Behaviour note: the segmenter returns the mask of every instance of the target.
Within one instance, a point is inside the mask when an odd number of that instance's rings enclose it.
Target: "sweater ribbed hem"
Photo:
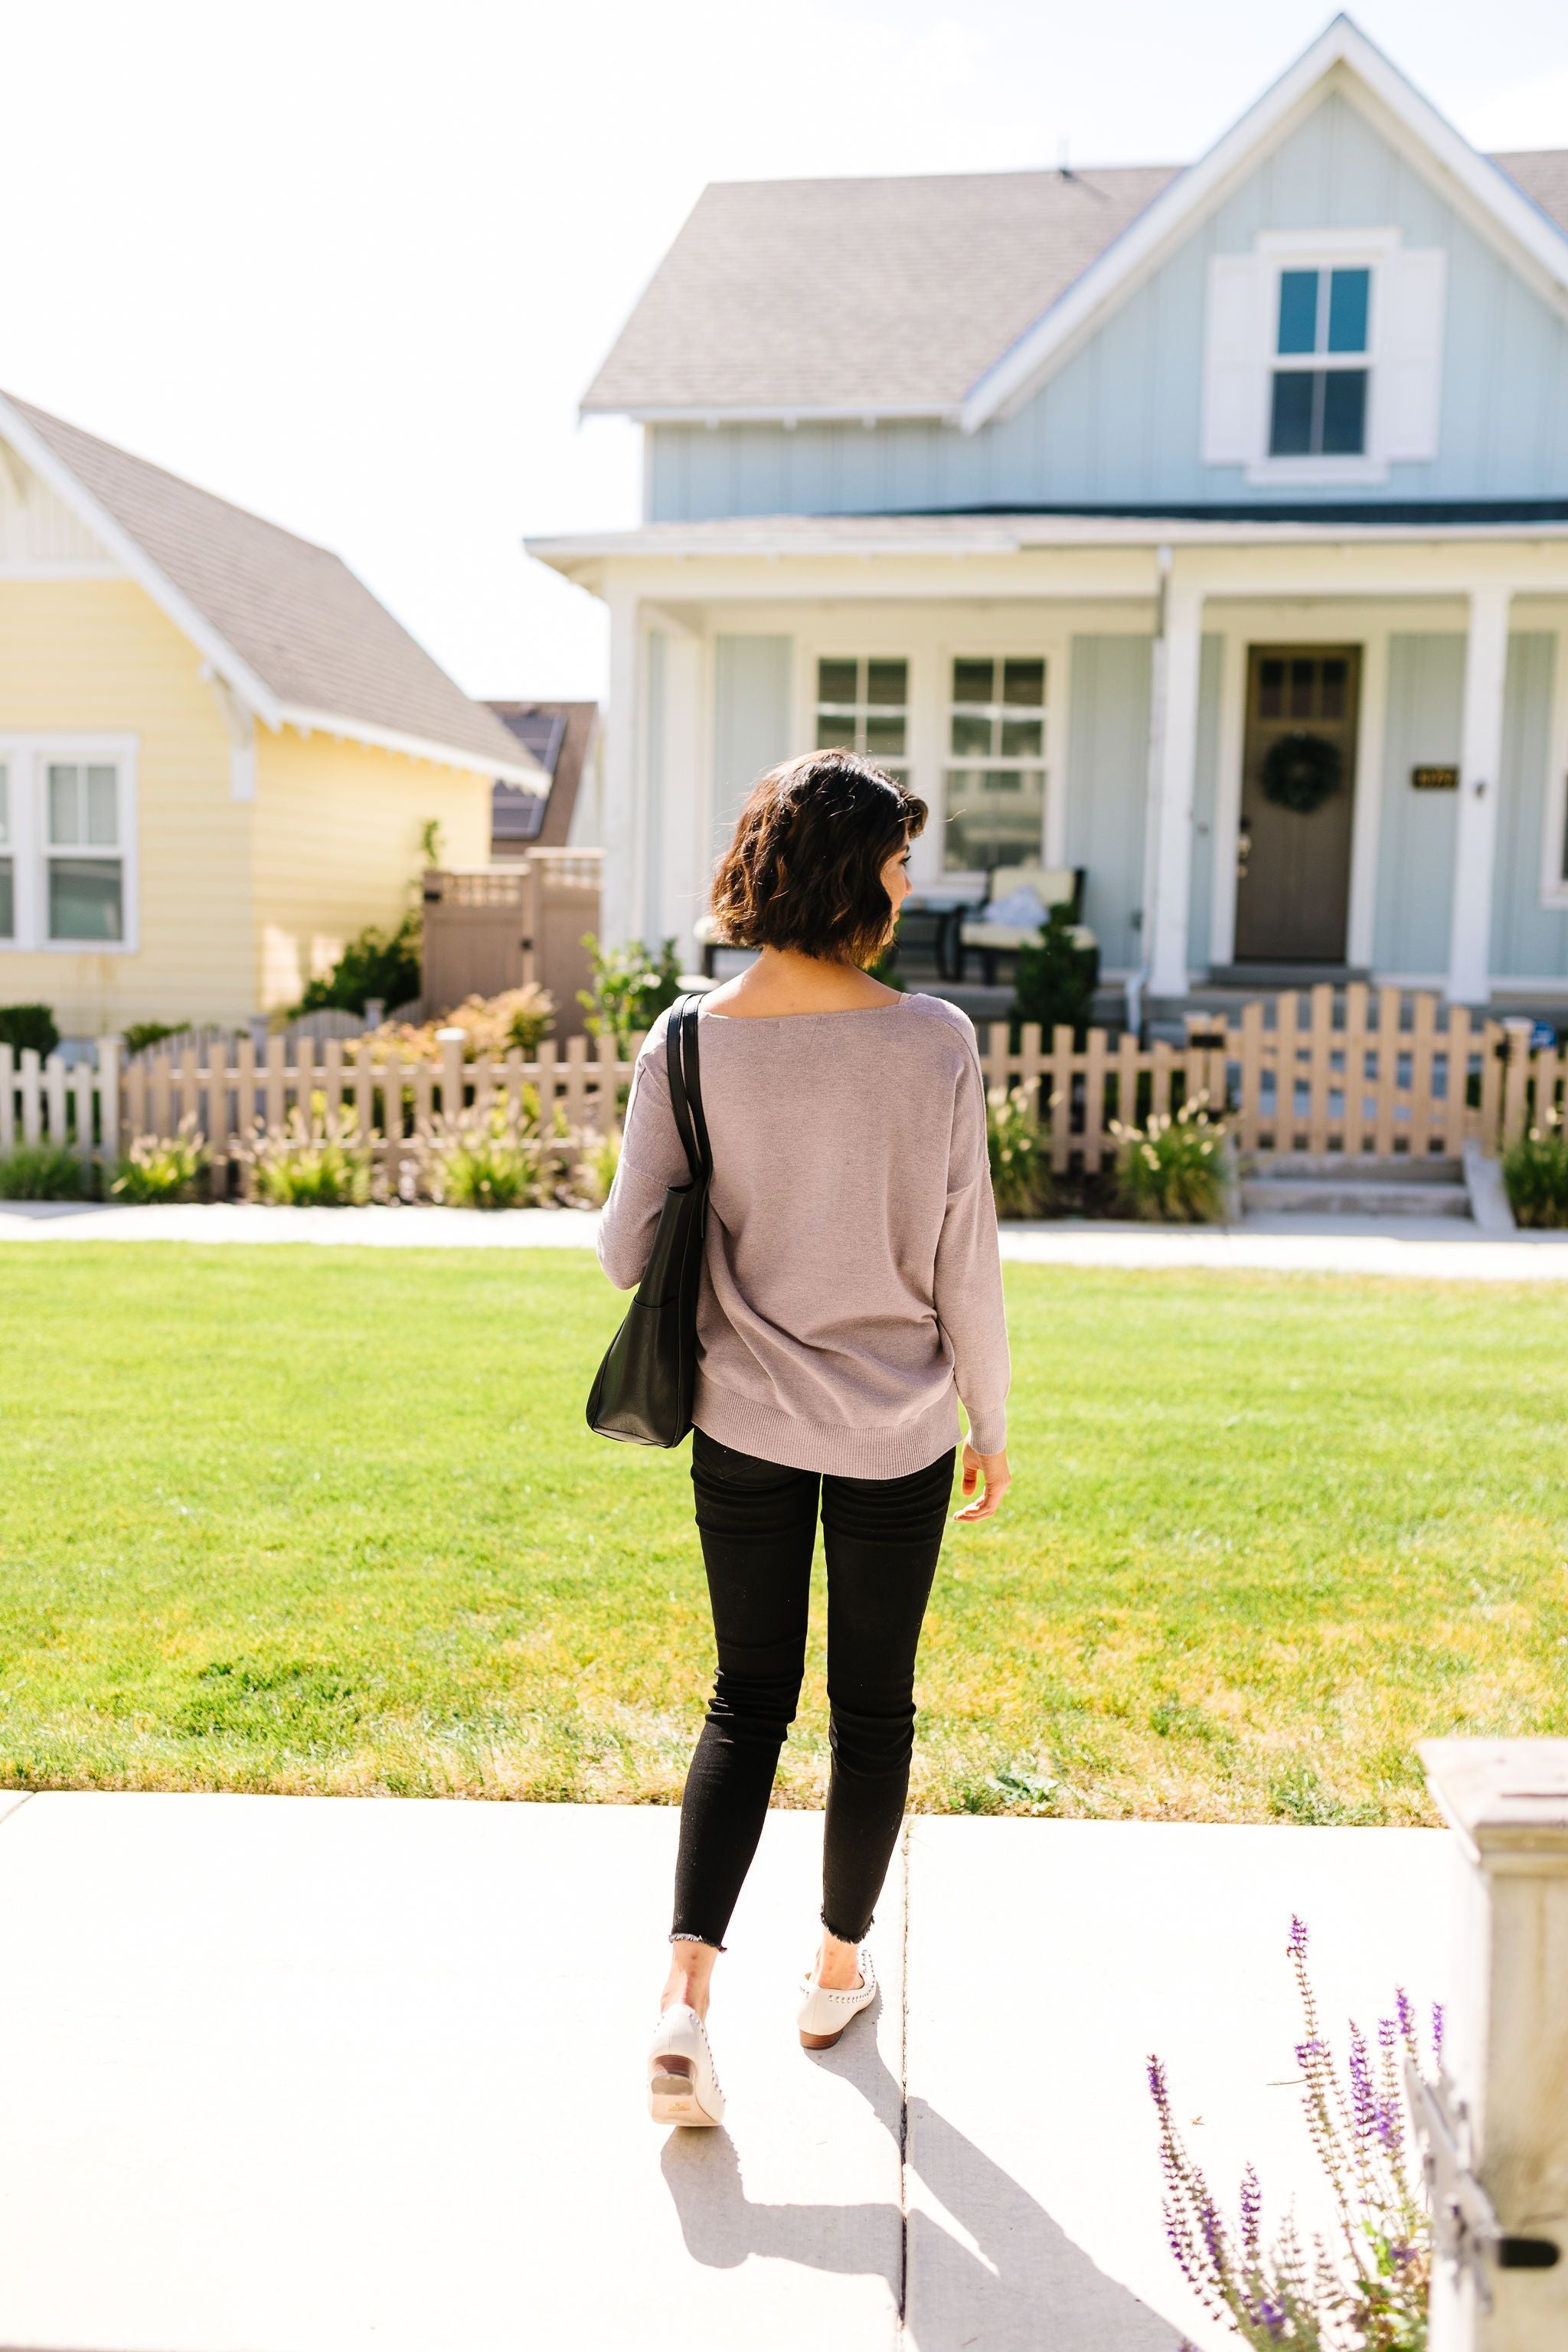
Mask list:
[[[889,1427],[855,1426],[846,1423],[816,1424],[782,1412],[773,1407],[739,1397],[702,1380],[700,1374],[694,1418],[698,1426],[717,1443],[781,1466],[850,1477],[881,1480],[908,1476],[930,1465],[958,1442],[957,1397],[952,1384],[920,1418]]]

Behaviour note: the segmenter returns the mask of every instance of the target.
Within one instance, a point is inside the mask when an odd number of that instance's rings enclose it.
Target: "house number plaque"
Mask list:
[[[1437,765],[1415,765],[1411,772],[1411,783],[1415,790],[1458,790],[1459,772],[1456,766]]]

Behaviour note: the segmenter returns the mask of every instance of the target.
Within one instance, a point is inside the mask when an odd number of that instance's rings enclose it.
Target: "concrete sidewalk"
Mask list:
[[[1146,2053],[1163,2054],[1191,2141],[1228,2204],[1245,2155],[1258,2158],[1274,2221],[1292,2191],[1314,2212],[1291,2052],[1299,2032],[1283,1948],[1292,1910],[1310,1919],[1325,2021],[1338,2038],[1348,2009],[1369,2026],[1401,1980],[1422,2003],[1452,1983],[1448,1843],[1441,1833],[918,1819],[873,1932],[884,1994],[834,2053],[808,2058],[792,2028],[793,1981],[813,1942],[820,1817],[773,1813],[717,1979],[712,2032],[731,2108],[726,2132],[661,2134],[642,2111],[641,2064],[659,1976],[677,1816],[666,1809],[47,1793],[0,1801],[0,2000],[10,2021],[0,2083],[0,2346],[89,2352],[472,2352],[832,2347],[838,2352],[1161,2352],[1234,2342],[1198,2315],[1163,2243]]]
[[[1568,1281],[1568,1234],[1521,1234],[1508,1239],[1479,1238],[1473,1226],[1449,1219],[1321,1217],[1258,1216],[1234,1226],[1188,1229],[1098,1221],[1004,1223],[1000,1233],[1003,1258],[1020,1262],[1149,1271],[1201,1270],[1353,1274],[1440,1280]],[[144,1207],[118,1204],[0,1202],[0,1242],[160,1241],[209,1244],[300,1244],[388,1247],[592,1248],[597,1213],[579,1210],[522,1210],[497,1213],[421,1205],[348,1209],[280,1208],[234,1203]]]

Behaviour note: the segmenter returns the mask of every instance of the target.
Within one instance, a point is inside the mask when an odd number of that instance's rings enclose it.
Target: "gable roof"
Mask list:
[[[490,711],[467,696],[336,555],[19,400],[0,395],[0,433],[147,590],[251,710],[271,728],[289,723],[343,734],[520,782],[541,781],[537,762]]]
[[[584,411],[616,410],[652,419],[923,415],[949,417],[971,429],[1016,405],[1138,274],[1156,265],[1337,71],[1370,96],[1547,280],[1568,295],[1568,156],[1534,151],[1489,159],[1472,150],[1346,17],[1340,16],[1197,164],[930,177],[719,184],[705,190],[584,399]]]
[[[584,411],[790,411],[804,415],[951,411],[957,408],[978,376],[1175,175],[1176,166],[1092,171],[721,184],[706,188],[584,399]]]

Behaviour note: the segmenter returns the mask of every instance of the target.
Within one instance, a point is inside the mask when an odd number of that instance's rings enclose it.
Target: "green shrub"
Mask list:
[[[69,1147],[57,1144],[20,1145],[0,1158],[0,1199],[39,1201],[81,1199],[89,1190],[90,1173]]]
[[[1560,1113],[1549,1110],[1544,1127],[1532,1128],[1503,1154],[1502,1170],[1508,1197],[1517,1223],[1524,1228],[1558,1229],[1568,1227],[1568,1140]]]
[[[1077,1032],[1088,1026],[1099,978],[1100,961],[1098,947],[1079,943],[1072,937],[1074,926],[1068,908],[1053,907],[1040,930],[1039,942],[1021,949],[1016,957],[1012,1019],[1017,1024],[1038,1023],[1047,1041],[1055,1026],[1066,1025]]]
[[[1041,1122],[1030,1090],[1021,1086],[990,1090],[987,1099],[987,1139],[990,1170],[998,1216],[1005,1218],[1026,1218],[1043,1214],[1051,1198],[1052,1178],[1049,1161],[1049,1129]]]
[[[355,1140],[353,1111],[345,1110],[330,1121],[313,1104],[311,1120],[306,1121],[297,1106],[290,1110],[282,1128],[259,1131],[246,1155],[258,1197],[269,1205],[346,1206],[364,1204],[372,1196],[372,1159],[369,1148]]]
[[[482,1114],[470,1112],[431,1135],[425,1181],[432,1199],[446,1205],[487,1210],[502,1210],[539,1205],[548,1197],[549,1151],[546,1139],[509,1120],[505,1108],[498,1106]]]
[[[578,991],[578,1001],[586,1009],[586,1027],[592,1035],[612,1034],[624,1059],[634,1036],[647,1031],[659,1013],[680,993],[679,967],[673,938],[665,939],[658,959],[645,942],[637,941],[606,949],[590,933],[583,938],[593,965],[594,983],[590,991]]]
[[[896,936],[880,952],[868,968],[868,975],[887,986],[900,992],[904,992],[905,983],[899,971],[899,950]]]
[[[372,999],[397,1006],[419,996],[421,988],[421,918],[417,911],[409,911],[392,933],[377,926],[367,926],[346,947],[331,972],[310,982],[294,1011],[299,1016],[319,1010],[338,1009],[361,1013]]]
[[[1142,1129],[1111,1121],[1111,1132],[1118,1137],[1117,1183],[1121,1204],[1135,1217],[1160,1222],[1193,1223],[1219,1221],[1225,1210],[1224,1123],[1209,1117],[1206,1096],[1198,1094],[1174,1115],[1155,1114]]]
[[[207,1147],[197,1132],[194,1116],[186,1116],[174,1137],[141,1136],[133,1140],[110,1189],[112,1195],[136,1204],[179,1202],[195,1199],[209,1162]]]
[[[40,1003],[22,1003],[0,1007],[0,1045],[10,1045],[16,1054],[30,1048],[46,1059],[59,1044],[59,1034],[50,1008]]]
[[[187,1022],[171,1024],[154,1022],[128,1024],[122,1034],[122,1043],[127,1055],[134,1055],[170,1038],[188,1034],[191,1024]]]

